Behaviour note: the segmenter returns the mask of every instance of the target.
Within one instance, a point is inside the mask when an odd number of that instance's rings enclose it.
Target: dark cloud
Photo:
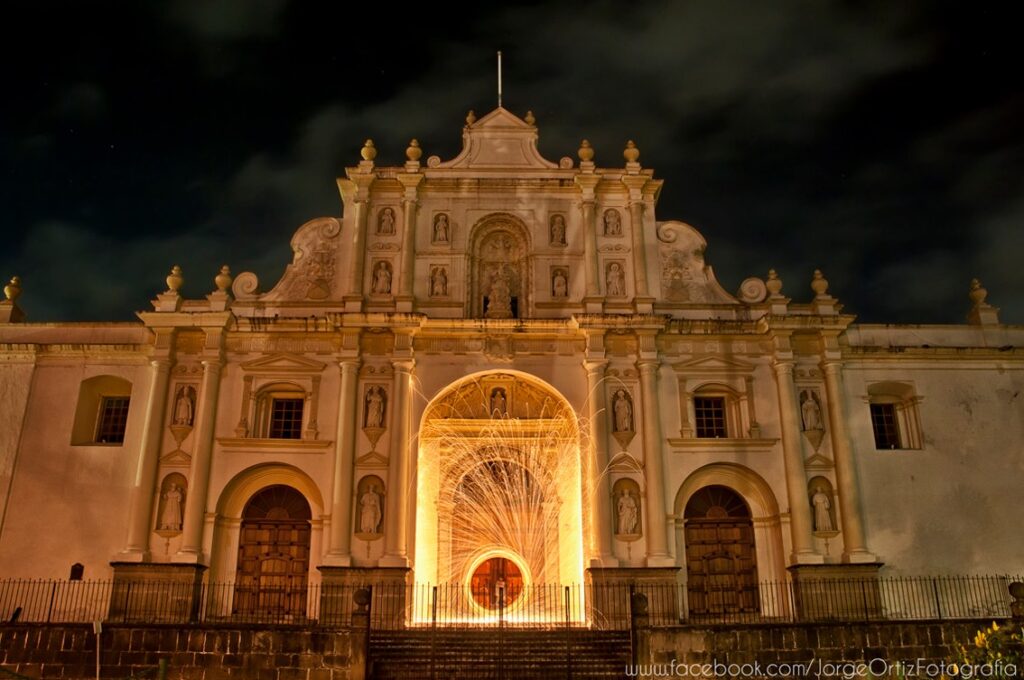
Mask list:
[[[1010,21],[991,8],[967,14],[952,4],[686,2],[488,5],[451,16],[424,7],[397,18],[386,8],[313,7],[306,3],[178,0],[167,5],[135,7],[132,21],[148,37],[143,46],[97,24],[92,43],[77,43],[75,59],[57,52],[18,75],[27,93],[8,113],[10,182],[0,195],[20,229],[1,259],[2,272],[21,273],[33,318],[123,318],[158,290],[169,264],[182,263],[191,284],[227,260],[235,270],[254,269],[269,287],[291,257],[287,244],[294,228],[312,217],[340,211],[334,178],[355,161],[364,138],[374,138],[383,164],[400,164],[409,138],[418,137],[427,155],[454,156],[466,110],[485,112],[495,105],[494,50],[505,51],[505,106],[520,114],[531,108],[538,118],[542,151],[551,159],[573,155],[584,136],[595,144],[599,164],[619,165],[625,140],[636,139],[643,163],[666,181],[658,217],[692,222],[709,238],[708,257],[727,290],[774,266],[794,298],[807,300],[812,269],[823,268],[836,294],[864,321],[959,322],[967,311],[967,282],[980,276],[1007,321],[1024,322],[1024,280],[1018,273],[1024,220],[1024,89],[1009,57],[1017,52]],[[64,123],[33,114],[56,101],[60,116],[75,114],[91,121],[71,134]],[[57,277],[33,285],[32,268],[73,271],[86,285]],[[130,66],[103,57],[103,40],[114,45]],[[46,247],[52,238],[77,246]]]

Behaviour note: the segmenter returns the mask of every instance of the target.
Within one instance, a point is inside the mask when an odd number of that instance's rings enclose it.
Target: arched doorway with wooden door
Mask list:
[[[238,617],[269,621],[291,622],[306,618],[311,529],[311,512],[309,503],[299,491],[287,485],[273,485],[262,489],[251,497],[243,510],[239,539],[236,581],[233,614]]]
[[[686,505],[684,516],[688,601],[690,617],[707,615],[752,613],[760,610],[754,529],[750,509],[745,500],[731,488],[720,485],[710,485],[702,488],[692,495]]]

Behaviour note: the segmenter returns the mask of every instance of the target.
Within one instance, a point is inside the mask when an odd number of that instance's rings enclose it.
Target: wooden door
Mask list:
[[[287,486],[271,486],[257,493],[248,503],[244,512],[239,543],[239,553],[234,605],[235,615],[266,620],[292,620],[305,617],[311,530],[309,505],[299,492]]]
[[[759,611],[755,543],[749,508],[738,494],[725,486],[708,486],[695,493],[688,503],[684,514],[689,608],[691,616]]]
[[[500,601],[499,590],[504,590],[504,607],[512,605],[522,592],[523,582],[521,571],[514,562],[502,557],[494,557],[483,562],[473,573],[470,586],[472,595],[477,604],[487,609],[495,610],[499,608]]]

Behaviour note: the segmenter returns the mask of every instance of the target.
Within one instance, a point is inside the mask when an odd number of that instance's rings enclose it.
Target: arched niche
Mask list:
[[[179,534],[182,528],[185,504],[187,495],[188,485],[186,478],[180,473],[175,472],[166,475],[160,485],[157,508],[155,531],[167,537]]]
[[[613,506],[615,513],[615,520],[614,533],[619,540],[630,541],[638,539],[643,534],[643,528],[642,498],[639,484],[635,480],[628,478],[621,478],[614,483],[612,488]]]
[[[471,230],[469,271],[470,291],[467,315],[476,318],[526,318],[531,315],[533,307],[533,287],[531,259],[532,245],[529,230],[521,219],[507,213],[495,213],[480,220]],[[499,308],[499,302],[505,295],[498,280],[503,281],[509,299],[510,310],[506,313]]]
[[[356,518],[355,529],[358,538],[369,541],[382,538],[384,530],[385,495],[385,485],[383,480],[375,475],[366,475],[359,480],[356,489]]]
[[[836,512],[835,492],[829,480],[823,476],[816,476],[808,481],[808,497],[812,514],[813,530],[816,535],[827,537],[836,535],[838,528]]]

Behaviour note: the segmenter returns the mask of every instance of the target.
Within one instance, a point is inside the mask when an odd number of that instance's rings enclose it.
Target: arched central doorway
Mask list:
[[[742,497],[730,488],[718,485],[701,487],[687,502],[684,514],[688,602],[691,616],[759,611],[758,583],[753,524],[749,507]]]
[[[286,620],[305,616],[311,533],[311,512],[309,504],[300,492],[290,486],[274,485],[265,488],[252,496],[243,510],[239,541],[234,609],[235,615],[256,617],[261,619]]]
[[[472,616],[486,620],[503,600],[505,606],[526,607],[542,616],[544,605],[532,600],[540,585],[579,584],[582,580],[583,552],[582,542],[583,524],[579,431],[574,411],[559,394],[540,381],[513,371],[495,371],[465,378],[447,387],[426,407],[420,430],[417,475],[416,578],[420,581],[451,584]]]

